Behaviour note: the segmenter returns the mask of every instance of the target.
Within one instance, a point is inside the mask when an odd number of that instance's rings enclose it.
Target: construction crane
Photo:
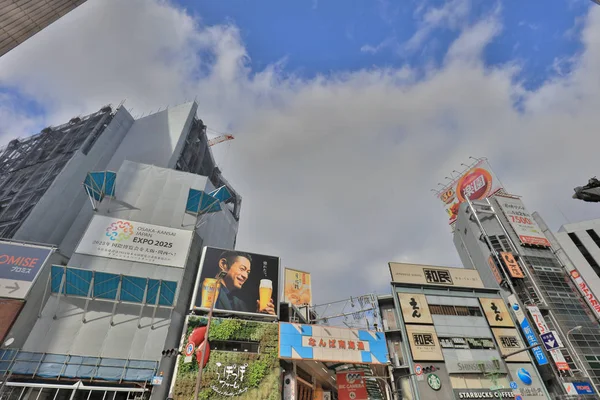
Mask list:
[[[208,141],[208,146],[210,147],[219,143],[226,141],[233,140],[234,138],[234,136],[229,134],[224,134],[226,135],[222,135],[209,140]]]

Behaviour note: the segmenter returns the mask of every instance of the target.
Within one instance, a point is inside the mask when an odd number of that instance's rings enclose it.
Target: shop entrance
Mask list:
[[[140,400],[147,399],[148,390],[143,388],[135,387],[106,387],[86,386],[79,382],[73,385],[59,385],[47,384],[7,382],[3,387],[0,387],[0,400]]]

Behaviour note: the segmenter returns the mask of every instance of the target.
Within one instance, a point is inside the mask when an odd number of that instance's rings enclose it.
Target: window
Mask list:
[[[594,270],[596,274],[600,276],[600,266],[592,256],[587,249],[580,240],[575,233],[567,233],[580,252],[589,264]]]
[[[590,236],[597,246],[600,247],[600,238],[596,232],[592,229],[588,229],[590,230],[586,230],[586,231]]]
[[[433,305],[429,304],[430,313],[433,315],[440,315],[463,316],[482,316],[481,310],[477,307],[444,305]]]
[[[213,340],[210,342],[211,350],[219,351],[240,352],[255,353],[259,353],[259,342],[245,341],[223,341]]]

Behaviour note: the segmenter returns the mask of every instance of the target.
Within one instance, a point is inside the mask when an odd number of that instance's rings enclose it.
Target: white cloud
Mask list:
[[[367,44],[363,45],[360,49],[360,51],[364,53],[375,54],[379,53],[382,50],[391,46],[396,45],[397,45],[397,41],[394,36],[390,36],[392,37],[388,37],[383,40],[378,44],[374,46]]]
[[[598,173],[596,159],[600,140],[595,132],[600,122],[600,10],[591,9],[582,36],[585,49],[568,75],[555,78],[534,92],[526,92],[515,80],[516,66],[487,68],[481,60],[481,52],[501,27],[496,14],[474,24],[460,27],[461,33],[439,68],[428,69],[423,77],[408,67],[354,71],[307,79],[283,73],[284,64],[273,65],[262,71],[254,71],[237,27],[229,25],[206,26],[164,2],[134,1],[89,1],[0,60],[0,85],[12,85],[41,102],[49,112],[44,123],[62,123],[75,114],[94,111],[105,103],[117,103],[125,97],[134,114],[197,98],[200,116],[209,126],[220,131],[231,126],[237,140],[213,148],[226,177],[244,197],[238,248],[281,255],[283,265],[313,272],[317,302],[374,291],[385,291],[388,280],[387,262],[393,260],[458,265],[443,207],[429,190],[470,156],[487,156],[509,190],[522,195],[530,209],[539,210],[554,228],[563,221],[556,205],[572,220],[599,215],[599,207],[570,199],[572,189]],[[32,123],[28,116],[0,101],[0,115],[11,115],[3,127],[17,136]],[[455,21],[439,12],[429,14],[428,21]],[[513,106],[518,99],[522,103],[519,111]]]

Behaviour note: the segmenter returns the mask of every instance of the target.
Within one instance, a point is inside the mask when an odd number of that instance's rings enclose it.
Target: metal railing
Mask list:
[[[23,376],[43,378],[94,380],[120,382],[150,382],[157,372],[159,361],[108,358],[72,355],[29,352],[18,350],[0,350],[0,376],[5,376],[9,374]]]

